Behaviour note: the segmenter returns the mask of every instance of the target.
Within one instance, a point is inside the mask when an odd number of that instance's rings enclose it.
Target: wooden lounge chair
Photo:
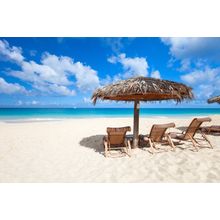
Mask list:
[[[201,131],[207,134],[219,134],[220,132],[220,126],[218,125],[213,125],[211,126],[201,127]]]
[[[155,149],[159,149],[156,145],[156,143],[163,143],[167,144],[171,146],[174,151],[175,149],[175,147],[168,133],[165,132],[168,130],[166,129],[175,127],[175,124],[174,123],[170,123],[166,124],[154,124],[152,127],[149,135],[140,135],[139,137],[141,142],[142,139],[144,142],[148,142],[150,146],[150,150],[149,152],[153,154],[155,151]]]
[[[185,141],[191,141],[196,151],[198,151],[198,147],[200,146],[200,147],[202,146],[201,143],[198,142],[199,139],[197,138],[196,140],[195,135],[198,131],[206,142],[207,141],[211,148],[213,148],[213,145],[212,147],[211,143],[203,132],[199,129],[202,123],[205,122],[210,122],[212,118],[206,117],[203,118],[194,118],[186,130],[181,133],[174,132],[170,133],[170,137],[173,139],[176,139],[180,141],[178,142]]]
[[[131,146],[130,142],[126,137],[126,133],[127,131],[131,131],[131,127],[127,127],[113,128],[108,127],[107,129],[107,133],[108,135],[103,138],[103,142],[105,151],[105,157],[112,156],[111,150],[123,150],[126,155],[131,156]]]

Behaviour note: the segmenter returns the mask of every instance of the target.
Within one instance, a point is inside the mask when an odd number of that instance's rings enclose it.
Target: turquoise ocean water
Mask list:
[[[11,119],[52,119],[75,118],[88,118],[109,117],[133,117],[133,109],[129,108],[0,108],[0,120]],[[151,116],[155,117],[182,116],[206,116],[216,114],[220,114],[220,108],[141,108],[140,111],[140,117]]]

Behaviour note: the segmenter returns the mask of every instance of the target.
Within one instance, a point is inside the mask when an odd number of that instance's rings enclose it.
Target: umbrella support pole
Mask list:
[[[133,132],[133,148],[137,148],[138,147],[139,137],[139,108],[140,106],[139,101],[135,101],[134,104],[134,117]]]

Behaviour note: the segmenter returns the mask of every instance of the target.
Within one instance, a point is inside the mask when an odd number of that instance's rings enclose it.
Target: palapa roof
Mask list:
[[[177,83],[172,81],[158,79],[146,77],[136,77],[125,80],[121,80],[113,84],[108,85],[98,89],[94,92],[91,99],[95,105],[97,99],[105,100],[128,101],[133,101],[137,100],[142,101],[154,101],[169,100],[171,99],[180,102],[185,99],[192,99],[193,97],[192,89],[181,83]]]
[[[207,100],[207,101],[209,104],[212,103],[216,102],[220,104],[220,96],[216,96],[214,97],[213,97]]]

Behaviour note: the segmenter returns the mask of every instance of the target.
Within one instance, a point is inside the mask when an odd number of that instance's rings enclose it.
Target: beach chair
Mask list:
[[[211,126],[201,127],[201,131],[207,134],[220,134],[220,126],[218,125],[213,125]]]
[[[191,122],[189,126],[188,126],[186,130],[181,133],[173,132],[169,134],[172,139],[176,139],[180,141],[178,142],[185,141],[191,141],[196,151],[198,151],[198,147],[202,147],[201,143],[198,142],[198,140],[202,140],[194,137],[197,132],[200,133],[204,140],[208,143],[211,148],[213,148],[212,144],[211,143],[206,136],[202,131],[203,130],[199,129],[202,123],[206,122],[210,122],[212,118],[206,117],[203,118],[194,118]]]
[[[148,142],[150,146],[150,150],[149,152],[153,154],[155,152],[155,148],[157,150],[159,149],[156,144],[160,143],[161,144],[166,144],[172,147],[173,150],[175,150],[175,147],[168,133],[166,133],[167,129],[175,127],[175,124],[173,123],[170,123],[166,124],[154,124],[152,127],[149,135],[140,135],[139,138],[140,142],[142,139],[144,142]],[[166,151],[168,150],[167,148]]]
[[[107,133],[108,135],[103,138],[103,142],[105,153],[105,157],[112,156],[114,155],[111,152],[112,150],[117,151],[115,150],[120,150],[122,151],[130,157],[131,155],[131,146],[130,142],[126,137],[126,133],[127,131],[131,131],[131,127],[127,126],[129,127],[110,128],[109,126],[107,129]]]

